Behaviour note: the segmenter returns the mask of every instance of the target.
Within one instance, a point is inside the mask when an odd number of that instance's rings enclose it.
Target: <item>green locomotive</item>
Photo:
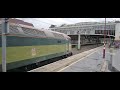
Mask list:
[[[68,36],[62,33],[55,32],[50,30],[39,30],[33,27],[22,25],[11,24],[13,23],[9,24],[9,29],[10,31],[8,35],[7,33],[7,40],[6,38],[7,44],[6,42],[7,48],[7,52],[6,50],[7,58],[7,70],[8,70],[24,66],[35,63],[39,62],[53,58],[61,56],[68,55],[72,54],[71,49],[71,38]],[[2,55],[1,32],[2,25],[0,23],[0,70],[1,72]]]

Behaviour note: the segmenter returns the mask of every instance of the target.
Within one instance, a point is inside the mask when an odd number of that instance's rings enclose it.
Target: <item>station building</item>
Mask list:
[[[58,27],[54,27],[50,28],[51,30],[59,32],[64,33],[71,37],[71,42],[73,46],[76,45],[78,46],[78,49],[81,45],[92,44],[99,43],[103,43],[104,41],[104,36],[105,38],[105,42],[107,43],[113,41],[115,38],[116,37],[120,39],[120,21],[117,21],[113,22],[106,22],[106,24],[105,26],[105,22],[82,22],[74,24],[70,24],[68,25],[64,24]]]

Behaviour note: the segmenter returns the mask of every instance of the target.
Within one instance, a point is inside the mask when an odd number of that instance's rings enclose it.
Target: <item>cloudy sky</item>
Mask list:
[[[82,22],[96,22],[105,21],[105,19],[106,18],[17,18],[23,20],[24,20],[24,21],[32,23],[36,28],[43,28],[48,29],[51,24],[57,25],[58,26],[62,24],[72,24]],[[107,18],[106,20],[109,21],[111,21],[120,20],[120,18]]]

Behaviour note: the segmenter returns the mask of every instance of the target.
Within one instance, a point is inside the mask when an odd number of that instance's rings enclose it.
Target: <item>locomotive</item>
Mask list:
[[[35,63],[48,60],[49,59],[56,58],[54,57],[67,56],[72,55],[71,48],[71,38],[65,34],[49,30],[45,30],[39,29],[32,27],[24,25],[18,25],[11,23],[9,25],[9,32],[6,36],[6,62],[7,70],[11,70],[12,69],[21,67],[29,65]],[[0,70],[1,72],[2,64],[1,66],[2,60],[2,38],[2,24],[0,24]]]

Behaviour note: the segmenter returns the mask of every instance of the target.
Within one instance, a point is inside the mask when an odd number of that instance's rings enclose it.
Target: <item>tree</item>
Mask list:
[[[120,21],[115,21],[115,23],[120,23]]]
[[[52,28],[56,27],[56,25],[52,25],[48,28]]]
[[[67,24],[63,24],[59,27],[62,27],[66,25]]]

